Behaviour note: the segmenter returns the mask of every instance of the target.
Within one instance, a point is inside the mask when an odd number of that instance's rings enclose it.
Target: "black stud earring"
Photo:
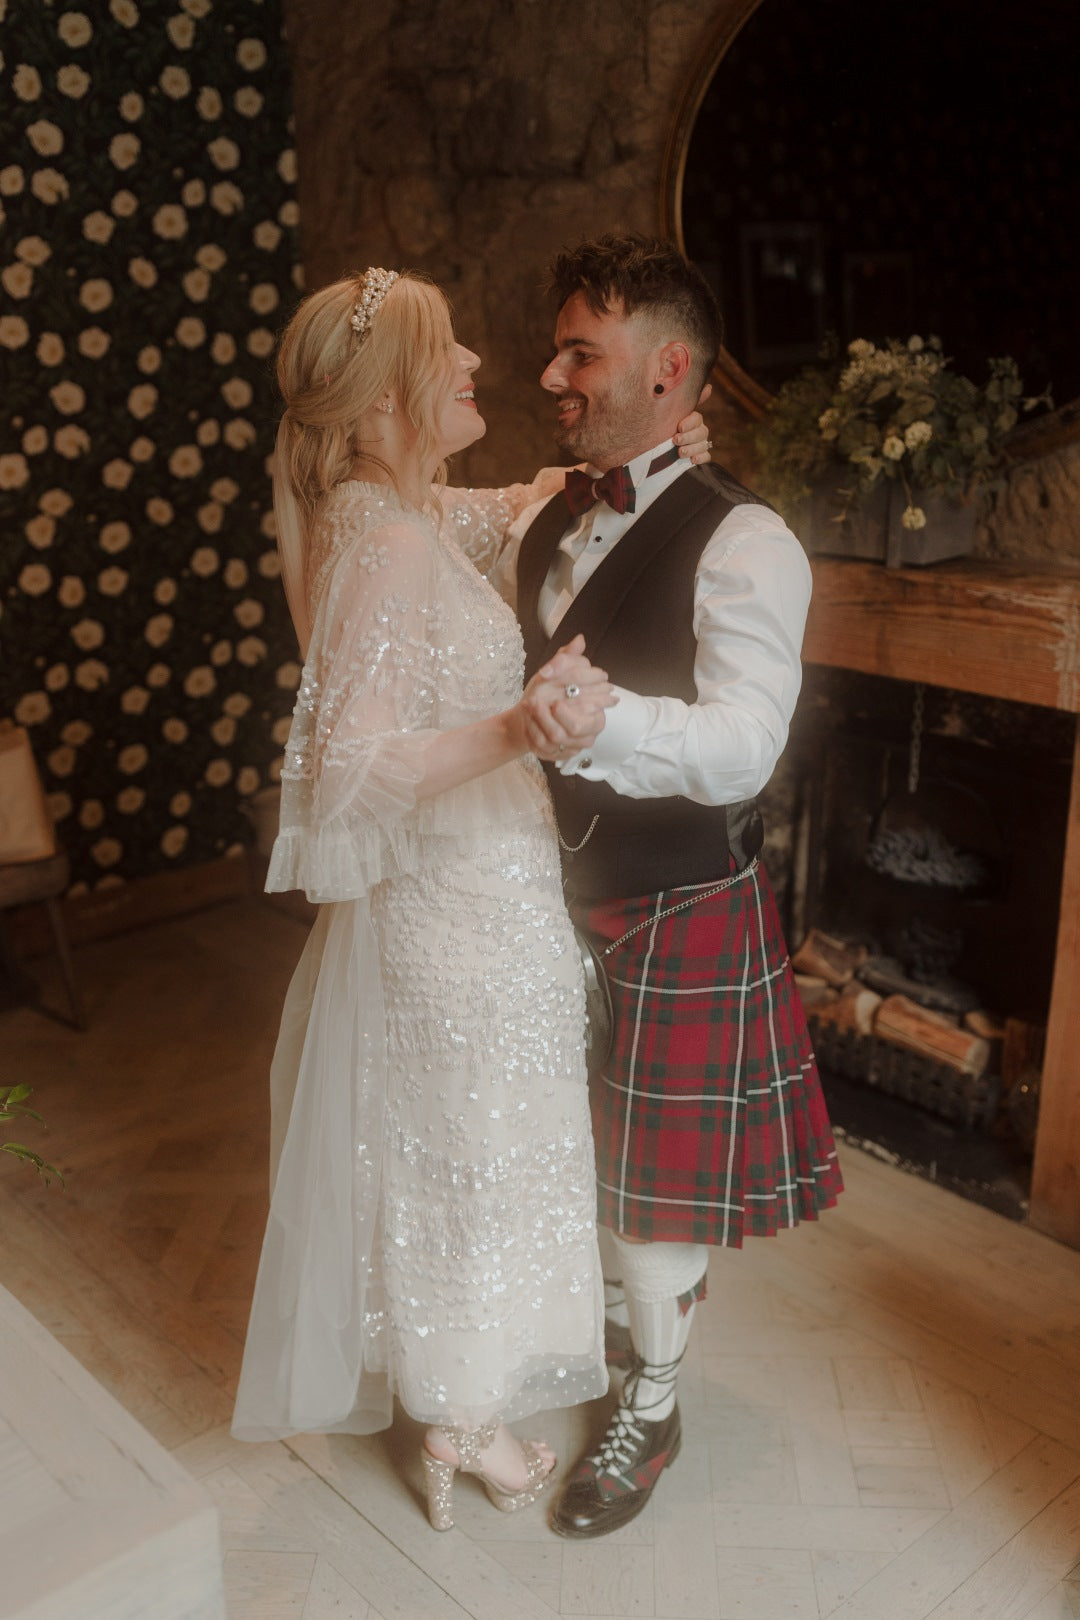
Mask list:
[[[654,387],[654,393],[657,395],[663,395],[664,391],[664,386],[658,382]]]

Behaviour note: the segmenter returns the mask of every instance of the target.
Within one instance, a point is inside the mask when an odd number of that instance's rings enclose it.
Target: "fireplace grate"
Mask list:
[[[899,1098],[964,1126],[988,1129],[996,1118],[1000,1094],[1000,1076],[968,1074],[934,1059],[848,1027],[844,1029],[809,1012],[808,1022],[819,1066]]]

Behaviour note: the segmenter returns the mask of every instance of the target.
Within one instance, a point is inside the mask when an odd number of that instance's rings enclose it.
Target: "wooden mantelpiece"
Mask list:
[[[1077,717],[1054,976],[1051,991],[1029,1220],[1040,1230],[1080,1249],[1080,568],[1041,567],[972,560],[926,568],[893,570],[861,561],[818,558],[813,562],[814,592],[803,649],[805,661],[875,675],[941,686],[1063,710]]]

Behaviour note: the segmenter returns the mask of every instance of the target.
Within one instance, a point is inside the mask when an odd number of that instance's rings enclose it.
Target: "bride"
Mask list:
[[[535,1499],[555,1462],[546,1444],[519,1441],[504,1425],[538,1410],[590,1400],[606,1389],[601,1280],[596,1244],[594,1174],[583,1049],[584,994],[579,953],[562,903],[557,835],[539,762],[582,747],[559,728],[560,704],[571,702],[601,728],[612,690],[575,641],[522,689],[523,647],[514,615],[485,578],[518,511],[550,490],[561,471],[499,491],[440,491],[443,459],[484,434],[471,380],[479,359],[454,341],[445,297],[421,277],[372,269],[316,292],[301,305],[281,340],[277,375],[285,405],[275,453],[275,502],[285,587],[305,661],[282,773],[282,813],[266,887],[303,889],[321,908],[287,995],[272,1070],[272,1195],[232,1429],[247,1441],[306,1431],[369,1433],[390,1423],[393,1396],[428,1429],[422,1449],[432,1524],[447,1528],[455,1469],[479,1473],[495,1505],[509,1511]]]

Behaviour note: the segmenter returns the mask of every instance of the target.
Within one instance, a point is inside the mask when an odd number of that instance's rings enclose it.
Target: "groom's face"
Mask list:
[[[652,446],[655,427],[655,401],[652,393],[657,345],[643,317],[623,315],[621,304],[600,315],[590,310],[581,292],[574,293],[558,313],[555,336],[556,355],[541,376],[541,386],[555,396],[558,415],[555,438],[560,449],[603,470],[622,464]]]

